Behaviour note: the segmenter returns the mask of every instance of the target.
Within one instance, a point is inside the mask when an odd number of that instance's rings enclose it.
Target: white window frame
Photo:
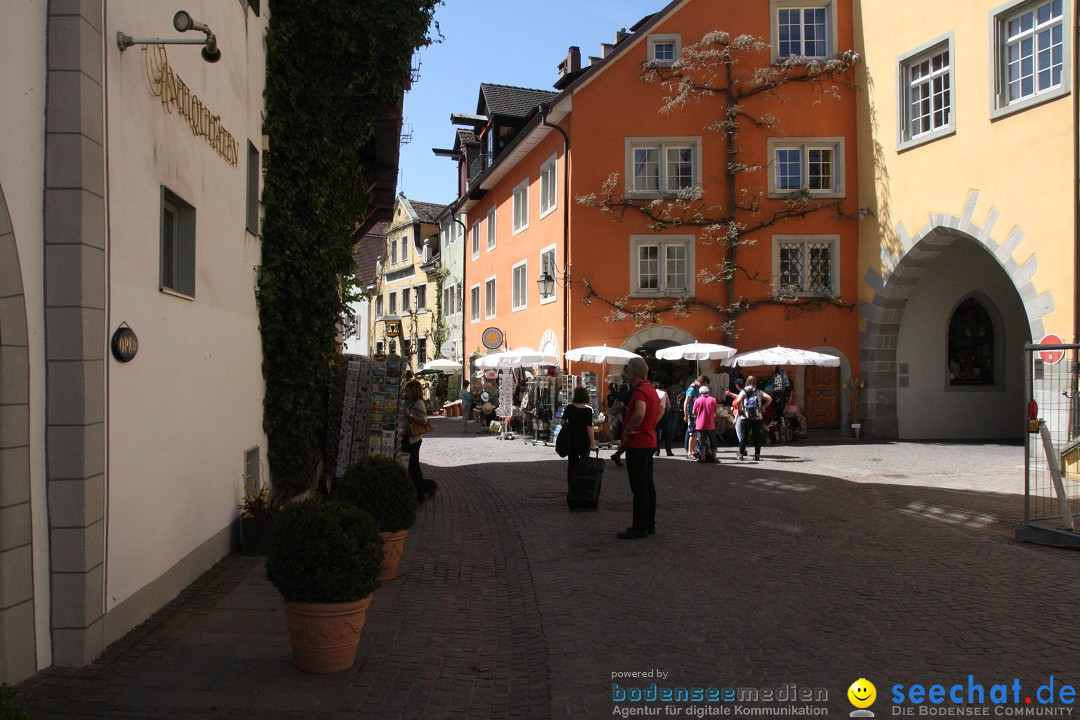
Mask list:
[[[397,253],[398,242],[396,237],[391,238],[390,263],[392,266],[397,264],[398,251]]]
[[[484,281],[484,290],[483,294],[484,308],[484,319],[494,319],[497,315],[497,290],[496,275],[488,276]],[[490,288],[490,303],[489,300],[489,286]]]
[[[695,235],[630,235],[630,296],[636,298],[661,297],[692,297],[696,294]],[[686,268],[684,273],[686,288],[668,288],[667,283],[666,260],[668,246],[683,245],[686,249],[685,256]],[[639,252],[642,246],[658,246],[658,288],[641,288],[640,283]]]
[[[951,32],[922,45],[898,58],[898,103],[897,146],[898,150],[904,150],[956,133],[956,104],[955,100],[956,84],[953,61],[955,61],[953,32]],[[948,122],[918,134],[912,134],[912,91],[911,72],[913,68],[947,51],[949,60],[946,67],[920,79],[920,86],[941,77],[945,78],[948,84],[948,103],[949,117]]]
[[[159,244],[159,289],[162,293],[189,300],[195,300],[197,278],[196,209],[166,187],[161,185],[161,200],[160,210],[161,222]]]
[[[512,197],[513,225],[512,235],[516,235],[529,228],[529,187],[530,179],[526,178],[513,189]]]
[[[489,251],[496,249],[497,234],[496,217],[496,209],[493,207],[488,210],[486,217],[486,249]]]
[[[470,324],[475,324],[480,322],[481,318],[481,286],[480,283],[470,286]]]
[[[767,165],[768,183],[768,196],[774,198],[782,198],[802,194],[805,189],[813,198],[845,198],[845,145],[843,137],[772,137],[767,140],[768,161]],[[799,149],[800,156],[801,185],[799,189],[777,189],[776,176],[776,151],[780,149]],[[830,189],[808,189],[809,181],[809,152],[821,149],[831,149],[833,153],[833,183]]]
[[[546,268],[553,278],[558,278],[557,269],[557,247],[554,243],[540,249],[539,253],[540,259],[539,265],[540,271],[537,275],[537,280]],[[540,297],[539,302],[542,305],[557,302],[559,294],[556,287],[556,291],[549,297]],[[545,256],[551,252],[551,262],[550,266],[545,264]]]
[[[512,289],[511,306],[512,312],[516,312],[527,309],[528,305],[529,286],[528,271],[528,262],[527,258],[511,266]],[[519,277],[521,286],[519,289]]]
[[[388,311],[390,316],[397,316],[397,292],[388,292]]]
[[[401,315],[411,315],[412,313],[411,301],[412,291],[412,286],[408,287],[403,287],[401,290]]]
[[[826,243],[830,245],[830,288],[829,292],[799,290],[787,293],[786,296],[803,297],[839,297],[840,236],[833,234],[791,234],[789,235],[774,235],[772,239],[772,289],[774,296],[778,296],[780,292],[780,264],[781,260],[780,249],[781,244],[793,244],[800,243],[804,245]],[[808,278],[809,253],[804,252],[802,258],[803,266],[800,273],[803,278]]]
[[[411,244],[411,240],[408,235],[403,235],[401,238],[401,258],[400,258],[403,263],[409,260],[409,247]]]
[[[384,304],[383,296],[380,292],[380,294],[376,296],[375,307],[375,312],[376,318],[380,318],[383,316]]]
[[[418,313],[428,311],[427,302],[427,284],[421,284],[414,287],[415,292],[416,308]]]
[[[471,256],[474,261],[480,257],[480,244],[479,240],[480,234],[480,221],[476,220],[472,225],[470,230],[471,244]]]
[[[648,52],[647,63],[655,67],[669,67],[673,65],[681,59],[681,34],[677,33],[670,34],[657,34],[648,36]],[[661,59],[656,57],[656,50],[658,45],[673,45],[673,57],[670,59],[665,58]]]
[[[556,152],[548,160],[544,162],[540,169],[540,209],[539,218],[543,218],[555,210],[558,204],[558,156]]]
[[[838,27],[836,7],[833,0],[770,0],[770,51],[773,64],[779,64],[786,61],[791,57],[808,60],[821,60],[834,57],[837,52]],[[824,8],[826,12],[826,49],[824,55],[806,56],[807,55],[785,56],[780,56],[779,21],[780,10],[803,9],[816,9]]]
[[[627,195],[637,197],[660,197],[673,196],[687,189],[681,188],[669,189],[668,151],[688,147],[692,150],[692,175],[691,188],[700,187],[702,162],[701,149],[702,144],[700,136],[686,137],[627,137],[624,144],[626,188]],[[634,152],[641,148],[652,148],[658,150],[659,159],[658,176],[658,190],[636,190],[636,166]]]
[[[1072,43],[1071,1],[1062,0],[1062,13],[1059,21],[1062,29],[1062,58],[1061,79],[1059,84],[1012,101],[1008,101],[1007,63],[1006,56],[1008,21],[1027,12],[1037,12],[1038,8],[1052,0],[1013,0],[992,10],[990,14],[990,44],[992,57],[990,90],[991,94],[991,119],[1005,116],[1068,95],[1071,87]],[[1036,68],[1035,73],[1037,81],[1038,72]]]

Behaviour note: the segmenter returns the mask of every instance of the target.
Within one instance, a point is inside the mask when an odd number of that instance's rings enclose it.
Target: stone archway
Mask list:
[[[26,307],[19,254],[5,197],[0,187],[0,408],[0,505],[3,509],[4,533],[0,547],[0,577],[4,578],[4,602],[0,604],[0,681],[16,682],[33,674],[37,669],[35,630],[30,483],[30,373]]]
[[[912,236],[901,222],[895,229],[901,248],[896,255],[883,256],[883,271],[868,270],[863,282],[875,290],[874,298],[860,306],[863,328],[860,333],[861,366],[865,389],[863,393],[863,432],[872,437],[893,438],[902,437],[900,393],[908,388],[913,379],[907,363],[898,358],[898,348],[903,341],[905,315],[920,291],[920,281],[940,271],[941,256],[971,248],[967,257],[985,262],[989,269],[1003,275],[1013,297],[1003,299],[1008,303],[1015,302],[1024,327],[1012,330],[1029,339],[1044,335],[1043,318],[1055,309],[1051,291],[1039,293],[1032,281],[1039,265],[1035,252],[1021,265],[1012,258],[1025,240],[1025,232],[1020,226],[1014,227],[999,243],[993,235],[1000,212],[991,206],[982,225],[974,224],[973,215],[979,196],[979,190],[971,190],[960,215],[932,214],[927,224]]]
[[[655,341],[669,341],[675,345],[689,344],[697,341],[695,337],[688,332],[679,328],[668,326],[651,326],[635,333],[628,337],[621,345],[621,349],[632,351],[636,348]]]

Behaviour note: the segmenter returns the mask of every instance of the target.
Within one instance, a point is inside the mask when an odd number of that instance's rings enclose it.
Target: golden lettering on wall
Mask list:
[[[163,106],[168,113],[176,112],[187,121],[194,135],[204,137],[209,145],[227,162],[234,166],[238,165],[239,141],[220,124],[220,115],[214,115],[190,89],[169,64],[164,45],[145,45],[143,49],[145,71],[153,94],[160,97]]]

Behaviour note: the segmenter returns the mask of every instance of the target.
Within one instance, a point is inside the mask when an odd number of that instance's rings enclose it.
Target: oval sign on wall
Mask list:
[[[132,329],[124,323],[117,329],[112,337],[111,344],[111,349],[114,356],[118,361],[126,363],[132,360],[138,352],[138,338]]]
[[[482,336],[482,341],[485,347],[492,350],[496,349],[503,344],[504,337],[503,332],[499,329],[494,327],[490,327],[485,329]]]
[[[1060,349],[1055,349],[1051,350],[1045,350],[1039,351],[1040,358],[1047,364],[1054,365],[1061,361],[1064,356],[1064,350]],[[1039,344],[1044,345],[1058,345],[1063,344],[1063,340],[1055,334],[1048,334],[1041,339]]]

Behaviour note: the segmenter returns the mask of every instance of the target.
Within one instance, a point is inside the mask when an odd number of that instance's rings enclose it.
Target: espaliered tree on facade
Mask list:
[[[352,271],[352,229],[370,210],[371,143],[379,115],[399,101],[409,82],[412,53],[431,42],[428,34],[437,0],[271,0],[267,40],[266,131],[271,155],[264,179],[262,257],[257,290],[264,355],[264,428],[268,436],[268,457],[276,500],[308,490],[314,481],[326,419],[326,395],[339,320],[351,297],[344,279]]]
[[[705,309],[718,318],[712,327],[728,339],[737,336],[737,318],[762,305],[782,305],[791,316],[828,307],[855,308],[838,297],[800,297],[781,283],[772,291],[772,277],[742,263],[739,250],[756,242],[761,233],[784,222],[826,212],[841,220],[858,219],[859,211],[845,211],[840,199],[818,199],[805,187],[783,198],[770,198],[764,178],[765,143],[744,143],[744,131],[751,128],[783,135],[777,116],[767,111],[769,104],[790,102],[789,88],[800,85],[813,89],[815,104],[841,98],[844,92],[853,92],[852,69],[859,57],[851,50],[828,60],[786,59],[774,65],[768,63],[770,43],[752,36],[715,31],[704,36],[700,42],[683,48],[681,59],[673,64],[645,63],[642,81],[660,85],[665,93],[661,113],[676,113],[692,103],[715,103],[717,119],[704,129],[720,135],[725,159],[714,185],[720,190],[709,198],[700,186],[687,188],[670,197],[645,198],[619,193],[622,186],[618,172],[608,177],[599,193],[579,196],[577,202],[623,219],[628,213],[644,216],[648,230],[697,229],[702,244],[718,246],[720,257],[712,266],[698,270],[698,282],[724,284],[719,303],[690,297],[638,301],[627,296],[610,297],[585,279],[584,305],[597,301],[609,305],[608,321],[632,320],[638,327],[659,322],[665,312],[681,317]]]

